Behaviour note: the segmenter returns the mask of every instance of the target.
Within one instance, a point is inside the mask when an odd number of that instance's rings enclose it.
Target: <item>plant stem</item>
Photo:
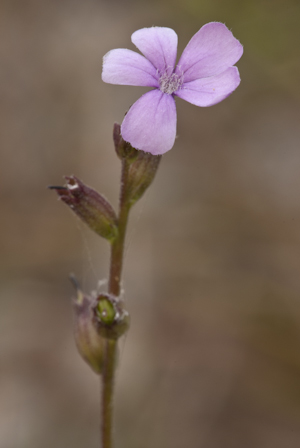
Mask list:
[[[102,376],[102,415],[101,430],[102,448],[112,448],[113,444],[112,438],[113,420],[113,403],[114,381],[115,362],[116,356],[116,346],[117,342],[113,340],[105,339],[104,358],[104,366]]]
[[[129,168],[129,164],[124,158],[122,161],[122,173],[120,193],[118,228],[118,235],[111,246],[110,272],[109,277],[109,293],[117,297],[120,295],[120,287],[123,260],[125,236],[130,206],[127,202],[127,196],[126,191]],[[104,363],[102,375],[102,415],[101,430],[102,448],[113,448],[112,434],[113,430],[113,404],[114,382],[114,377],[116,361],[117,341],[110,339],[105,339],[104,359]]]
[[[127,161],[123,159],[122,164],[122,173],[120,195],[119,213],[118,224],[118,236],[112,244],[111,249],[110,274],[109,281],[109,293],[119,297],[120,291],[120,285],[122,268],[125,237],[128,218],[129,211],[130,207],[127,201],[127,197],[126,190],[128,177],[129,165]]]

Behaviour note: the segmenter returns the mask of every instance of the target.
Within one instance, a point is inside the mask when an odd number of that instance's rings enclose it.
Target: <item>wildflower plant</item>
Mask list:
[[[173,147],[176,135],[176,112],[175,97],[181,98],[197,106],[204,107],[211,106],[223,100],[235,90],[240,82],[239,70],[233,65],[240,59],[244,48],[223,23],[212,22],[205,25],[193,36],[176,65],[177,51],[177,35],[172,29],[160,27],[144,28],[133,33],[131,39],[143,55],[127,49],[113,49],[104,56],[102,78],[104,82],[123,85],[144,86],[153,88],[133,104],[125,115],[122,125],[115,124],[113,130],[114,147],[122,166],[119,207],[118,214],[103,196],[74,176],[66,176],[65,186],[49,187],[55,190],[62,201],[95,232],[109,242],[111,249],[108,292],[97,296],[84,294],[74,279],[77,295],[73,301],[75,320],[75,339],[78,350],[82,357],[102,379],[101,448],[112,448],[113,408],[114,379],[116,367],[116,355],[118,339],[129,329],[129,315],[120,291],[125,236],[130,209],[141,197],[153,181],[163,154]]]

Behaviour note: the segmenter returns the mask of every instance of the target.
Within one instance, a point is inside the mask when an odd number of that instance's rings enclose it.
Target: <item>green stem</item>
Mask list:
[[[113,403],[114,381],[115,364],[116,356],[116,346],[117,342],[113,340],[106,339],[105,342],[104,363],[104,367],[102,375],[102,419],[101,430],[102,448],[112,448],[113,444],[112,439],[113,417]]]
[[[111,255],[109,281],[109,293],[115,296],[120,296],[122,266],[123,264],[124,245],[128,218],[130,207],[127,201],[126,189],[129,169],[129,163],[123,158],[122,165],[122,173],[120,195],[118,227],[118,236],[111,245]],[[117,341],[108,339],[105,339],[104,362],[102,377],[102,421],[101,430],[102,448],[113,448],[112,436],[113,426],[113,404],[114,382],[114,378],[116,359]]]

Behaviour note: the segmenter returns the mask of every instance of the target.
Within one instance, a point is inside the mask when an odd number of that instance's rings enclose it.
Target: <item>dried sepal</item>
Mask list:
[[[103,366],[103,358],[104,342],[103,338],[99,333],[95,324],[93,308],[95,304],[95,300],[91,297],[86,295],[79,289],[77,291],[77,297],[73,300],[74,316],[74,333],[76,345],[79,352],[82,357],[97,374],[101,374]]]

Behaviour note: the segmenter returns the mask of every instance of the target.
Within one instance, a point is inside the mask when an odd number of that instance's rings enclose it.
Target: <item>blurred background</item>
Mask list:
[[[179,54],[200,26],[213,20],[225,23],[244,46],[244,55],[238,64],[243,82],[227,100],[210,108],[200,108],[177,99],[178,137],[174,148],[164,156],[154,184],[134,209],[130,219],[123,285],[133,324],[126,338],[121,342],[116,389],[116,448],[298,448],[300,444],[300,131],[300,2],[296,0],[122,0],[2,0],[0,4],[0,141],[0,448],[95,448],[99,446],[99,379],[80,358],[73,342],[71,299],[74,293],[67,276],[74,271],[86,292],[96,289],[98,281],[108,279],[108,246],[77,220],[46,186],[63,184],[63,175],[74,174],[109,198],[116,207],[118,199],[120,164],[114,152],[111,135],[113,123],[122,121],[125,111],[146,89],[104,84],[101,80],[102,56],[111,49],[122,47],[135,49],[129,38],[135,30],[154,25],[174,28],[179,36]]]

